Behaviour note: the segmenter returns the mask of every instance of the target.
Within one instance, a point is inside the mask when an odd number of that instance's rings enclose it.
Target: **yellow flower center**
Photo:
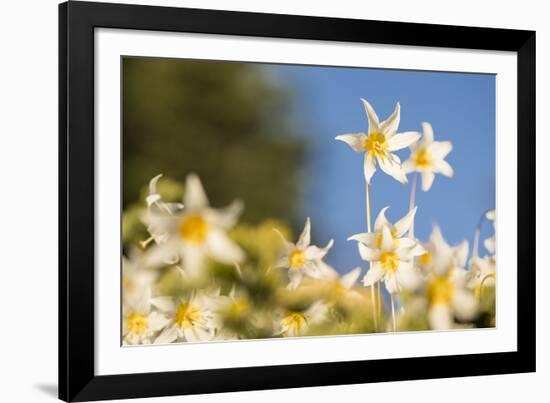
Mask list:
[[[367,138],[364,141],[364,150],[368,152],[371,156],[375,156],[381,158],[387,157],[387,151],[388,145],[386,141],[385,135],[379,132],[374,132],[369,134]]]
[[[449,305],[453,299],[454,293],[454,286],[448,277],[436,277],[429,283],[427,291],[429,300],[432,305],[440,304]]]
[[[414,159],[415,163],[416,166],[421,169],[426,169],[431,167],[432,161],[432,157],[430,153],[425,149],[424,148],[419,150],[416,154]]]
[[[143,314],[139,313],[130,313],[127,318],[127,325],[129,333],[136,335],[142,335],[146,333],[148,329],[149,325],[149,321],[147,316]]]
[[[392,252],[384,252],[380,257],[380,262],[383,269],[391,274],[395,273],[399,265],[399,257],[396,253]]]
[[[298,269],[302,268],[305,263],[306,259],[304,252],[298,249],[296,249],[291,252],[289,256],[289,260],[290,268],[295,270]]]
[[[186,241],[196,244],[200,244],[204,242],[207,236],[209,229],[209,225],[201,215],[195,214],[194,215],[190,215],[184,218],[183,219],[179,227],[179,232],[181,237]]]
[[[423,254],[418,257],[418,262],[420,266],[425,267],[429,265],[432,261],[432,253],[428,251],[429,252],[427,252]]]
[[[288,333],[292,332],[295,334],[299,333],[307,324],[305,316],[299,312],[290,312],[290,310],[281,322],[281,326],[287,329]]]
[[[195,323],[201,320],[201,314],[200,310],[197,306],[192,304],[183,303],[179,305],[179,306],[176,312],[175,319],[176,323],[179,328],[186,329],[193,327]]]

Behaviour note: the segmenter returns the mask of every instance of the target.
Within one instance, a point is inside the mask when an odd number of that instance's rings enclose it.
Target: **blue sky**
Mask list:
[[[354,152],[345,144],[333,139],[338,134],[367,131],[367,120],[360,98],[365,98],[372,104],[382,121],[393,111],[397,100],[401,105],[401,120],[399,131],[421,131],[421,122],[427,121],[432,124],[436,140],[451,140],[454,149],[447,158],[456,173],[452,179],[437,175],[430,192],[422,192],[418,186],[416,200],[418,207],[415,229],[416,234],[422,241],[427,239],[435,222],[440,226],[445,237],[452,245],[468,238],[471,246],[476,226],[483,212],[495,207],[495,79],[494,75],[348,68],[271,65],[265,68],[293,89],[295,97],[293,110],[296,123],[308,141],[311,152],[306,168],[303,189],[303,216],[312,218],[314,244],[323,245],[332,237],[336,243],[326,259],[341,272],[346,272],[357,266],[368,267],[359,257],[355,242],[346,241],[348,236],[360,232],[366,232],[365,189],[363,173],[363,156]],[[411,185],[403,185],[378,170],[372,181],[372,195],[373,220],[382,207],[390,205],[387,217],[393,222],[407,213]],[[485,223],[482,239],[492,234],[492,225]],[[402,160],[408,157],[409,149],[396,152]]]

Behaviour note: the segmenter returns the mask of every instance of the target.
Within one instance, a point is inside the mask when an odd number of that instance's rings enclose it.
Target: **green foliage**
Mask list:
[[[125,207],[139,199],[141,187],[157,174],[162,173],[182,183],[189,172],[196,172],[208,186],[208,191],[212,204],[220,206],[227,204],[237,195],[245,202],[246,209],[242,218],[246,222],[256,222],[267,216],[284,218],[293,221],[300,198],[297,177],[301,163],[304,159],[305,145],[294,133],[288,118],[292,100],[288,91],[275,84],[259,65],[227,62],[143,58],[123,58],[123,203]]]

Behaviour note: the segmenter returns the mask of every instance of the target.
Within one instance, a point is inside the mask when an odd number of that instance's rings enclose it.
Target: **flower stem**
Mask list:
[[[376,311],[375,291],[375,287],[373,283],[370,287],[371,299],[371,304],[373,312],[374,326],[377,331],[378,329],[378,317]]]
[[[377,303],[378,311],[378,315],[380,318],[382,314],[382,310],[381,293],[381,283],[380,279],[377,283],[377,295],[378,299]]]
[[[370,184],[366,182],[366,209],[367,225],[367,229],[368,233],[372,233],[371,221],[371,217],[370,194]],[[375,295],[374,283],[371,287],[371,302],[373,313],[375,328],[378,329],[378,310]],[[372,268],[372,263],[369,264],[369,270],[373,269]],[[378,293],[379,291],[379,281],[378,283]]]
[[[410,196],[409,211],[410,211],[414,208],[415,204],[415,197],[416,193],[417,181],[418,174],[416,171],[413,176],[413,179],[411,183],[411,191]],[[414,240],[414,219],[409,229],[409,237],[413,238]]]
[[[395,303],[394,294],[392,293],[390,294],[391,298],[391,304],[392,318],[393,332],[396,332],[396,322],[395,307]]]

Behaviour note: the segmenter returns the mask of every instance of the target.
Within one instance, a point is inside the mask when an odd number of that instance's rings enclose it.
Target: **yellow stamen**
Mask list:
[[[287,329],[287,333],[297,334],[306,326],[307,322],[305,317],[302,313],[298,312],[294,312],[288,311],[285,317],[282,319],[281,324],[282,327]]]
[[[423,254],[418,257],[418,262],[420,266],[425,267],[429,265],[432,261],[433,257],[431,252],[427,251],[427,252]]]
[[[290,268],[295,270],[303,267],[305,263],[306,259],[304,252],[298,249],[296,249],[291,252],[289,256],[289,260]]]
[[[425,149],[424,148],[419,150],[416,154],[414,159],[415,163],[416,166],[421,169],[427,169],[431,167],[432,161],[432,157],[430,153]]]
[[[454,296],[454,286],[448,277],[448,276],[443,277],[439,276],[434,278],[430,283],[427,290],[429,300],[432,305],[440,304],[444,304],[446,305],[450,304]]]
[[[186,329],[193,327],[195,323],[201,320],[201,311],[197,306],[192,304],[183,303],[179,305],[179,306],[176,312],[175,319],[176,323],[179,328]]]
[[[184,217],[179,227],[179,232],[181,237],[186,241],[196,244],[200,244],[204,242],[207,236],[209,229],[209,225],[205,219],[201,215],[195,214]]]
[[[367,138],[365,139],[363,144],[364,150],[368,152],[372,157],[387,158],[388,154],[387,150],[388,146],[385,135],[379,132],[374,132],[369,134]]]
[[[148,318],[145,314],[137,313],[133,312],[128,315],[127,320],[127,326],[129,333],[136,335],[144,335],[147,331],[149,326],[149,322]]]
[[[399,265],[399,256],[394,252],[384,252],[380,257],[380,262],[383,269],[391,274],[395,273]]]

